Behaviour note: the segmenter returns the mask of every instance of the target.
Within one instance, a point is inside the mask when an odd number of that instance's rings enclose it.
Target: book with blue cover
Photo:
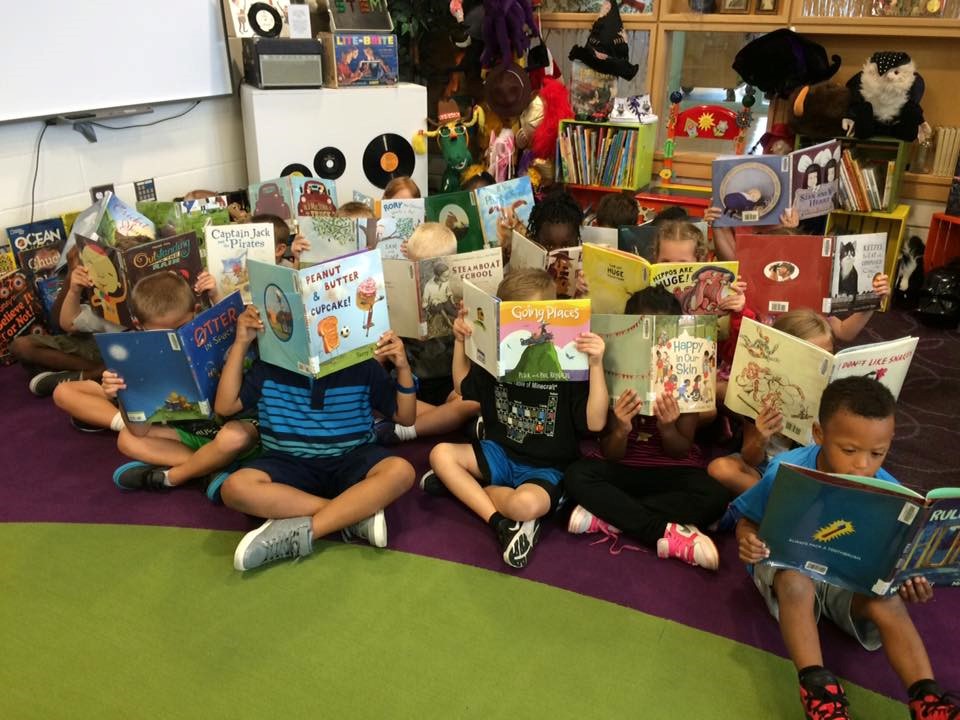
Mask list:
[[[372,358],[377,341],[390,326],[385,295],[382,259],[375,249],[334,258],[300,270],[250,260],[248,266],[253,304],[259,309],[266,329],[258,337],[259,357],[264,361],[307,376],[320,377]]]
[[[715,159],[712,164],[712,205],[722,210],[722,215],[714,221],[714,227],[778,225],[781,213],[790,205],[791,160],[788,156],[728,156]]]
[[[57,217],[16,226],[8,227],[6,232],[12,250],[15,255],[18,266],[25,270],[29,269],[24,265],[23,253],[49,247],[56,247],[59,253],[64,248],[68,236],[61,218]]]
[[[783,463],[779,467],[759,530],[759,536],[768,546],[770,555],[766,562],[776,567],[794,569],[810,576],[863,594],[884,596],[892,593],[909,577],[923,576],[933,584],[960,585],[960,488],[939,488],[923,496],[898,484],[874,478],[831,474]]]
[[[509,246],[512,239],[512,231],[516,231],[527,237],[529,217],[535,203],[531,181],[528,176],[524,176],[474,190],[479,218],[486,247]]]
[[[190,322],[175,330],[138,331],[94,334],[106,367],[122,377],[127,387],[117,395],[130,421],[150,424],[210,418],[213,413],[212,408],[225,356],[235,337],[237,317],[245,310],[239,291],[197,316]]]

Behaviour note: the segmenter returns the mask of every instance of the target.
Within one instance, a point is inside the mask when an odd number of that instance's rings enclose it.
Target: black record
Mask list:
[[[312,174],[310,170],[307,166],[300,163],[291,163],[284,167],[280,174],[281,177],[291,176],[291,175],[295,176],[312,177]]]
[[[415,167],[415,155],[412,147],[406,139],[393,133],[387,133],[376,137],[367,146],[363,154],[363,170],[368,180],[374,185],[382,189],[394,178],[412,175]]]
[[[320,149],[316,154],[313,161],[314,169],[320,178],[334,180],[342,176],[346,168],[346,163],[344,154],[337,147],[327,146]]]
[[[251,4],[247,12],[249,25],[255,34],[262,37],[278,37],[281,33],[283,24],[282,17],[279,11],[270,5],[264,2],[256,2]],[[270,17],[269,20],[261,15],[266,12]]]

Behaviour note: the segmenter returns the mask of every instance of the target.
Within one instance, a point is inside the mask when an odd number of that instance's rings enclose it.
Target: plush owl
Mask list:
[[[924,82],[908,53],[887,51],[874,53],[861,70],[846,83],[850,93],[850,102],[844,122],[846,132],[861,139],[879,135],[890,136],[909,142],[916,140],[924,123],[923,112],[920,104],[924,91]]]

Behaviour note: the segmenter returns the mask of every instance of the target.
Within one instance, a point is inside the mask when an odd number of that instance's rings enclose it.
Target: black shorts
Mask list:
[[[367,443],[340,456],[305,458],[283,453],[267,451],[257,458],[244,465],[244,469],[254,469],[266,473],[273,482],[290,486],[310,494],[329,499],[336,497],[365,478],[371,469],[383,460],[392,456],[383,447]]]

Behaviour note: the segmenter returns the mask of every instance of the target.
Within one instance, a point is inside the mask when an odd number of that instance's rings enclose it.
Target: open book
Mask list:
[[[529,176],[524,176],[481,188],[474,191],[484,239],[487,246],[496,247],[510,244],[513,229],[526,237],[527,226],[534,203],[534,196]]]
[[[245,303],[251,303],[247,265],[247,260],[255,260],[266,263],[275,263],[275,251],[274,227],[271,223],[259,223],[255,224],[239,224],[223,226],[211,225],[205,228],[205,242],[207,269],[214,278],[221,296],[225,296],[239,289]]]
[[[260,356],[263,361],[306,375],[320,377],[371,358],[377,341],[389,327],[388,313],[385,301],[382,264],[379,253],[374,250],[346,255],[300,270],[251,261],[249,265],[250,283],[254,304],[260,309],[265,328],[258,340]]]
[[[473,331],[465,343],[466,355],[492,375],[511,383],[542,381],[586,380],[588,376],[588,357],[576,349],[575,342],[579,334],[590,331],[590,300],[578,300],[508,302],[491,295],[469,281],[463,281],[463,300]]]
[[[734,291],[729,286],[736,280],[740,265],[736,262],[689,263],[666,263],[652,264],[642,257],[616,249],[588,244],[583,246],[582,269],[587,282],[594,312],[608,314],[622,313],[627,301],[633,293],[653,285],[663,286],[677,297],[685,314],[714,314],[719,312],[719,302]]]
[[[899,395],[919,339],[912,337],[848,348],[833,355],[810,343],[745,317],[742,322],[724,402],[729,409],[755,419],[765,405],[777,406],[784,415],[783,435],[803,445],[812,442],[812,425],[817,416],[822,392],[832,380],[844,377],[860,375],[873,377],[888,387],[895,398]]]
[[[121,405],[132,422],[161,423],[210,417],[224,359],[235,337],[237,317],[245,310],[240,294],[234,293],[178,329],[94,334],[106,367],[123,378],[126,385],[118,394]]]
[[[457,250],[461,253],[474,251],[484,247],[483,233],[474,195],[470,190],[430,196],[425,199],[425,220],[433,222],[437,222],[449,228],[457,238]]]
[[[362,250],[366,248],[366,238],[358,229],[358,220],[350,218],[330,216],[297,217],[300,234],[308,241],[310,248],[302,252],[300,258],[300,268],[310,267],[324,261]]]
[[[549,251],[539,244],[526,238],[514,231],[512,243],[510,263],[511,269],[531,268],[545,270],[554,278],[558,300],[576,297],[577,273],[581,265],[582,246],[577,246]]]
[[[881,297],[874,292],[872,284],[875,275],[883,272],[887,238],[884,232],[856,235],[833,236],[769,235],[742,235],[737,237],[737,256],[740,262],[743,278],[748,284],[751,305],[759,308],[763,316],[771,318],[794,309],[805,307],[827,314],[880,308]]]
[[[462,281],[469,280],[485,291],[494,295],[503,277],[502,250],[498,247],[417,261],[407,260],[383,260],[386,290],[389,301],[391,327],[400,337],[422,339],[452,335],[453,322],[457,315],[459,303],[463,295]]]
[[[793,569],[862,594],[888,595],[908,578],[922,575],[933,584],[960,585],[960,488],[943,488],[930,491],[925,497],[898,484],[873,478],[829,474],[784,463],[779,467],[759,531],[759,536],[771,550],[767,562],[777,567]]]
[[[665,315],[604,315],[593,315],[591,322],[592,331],[601,336],[605,342],[604,367],[607,386],[613,404],[625,390],[634,389],[643,403],[641,414],[653,415],[653,402],[660,393],[667,393],[676,398],[681,413],[706,411],[716,408],[716,355],[717,317],[710,315],[669,316]]]

